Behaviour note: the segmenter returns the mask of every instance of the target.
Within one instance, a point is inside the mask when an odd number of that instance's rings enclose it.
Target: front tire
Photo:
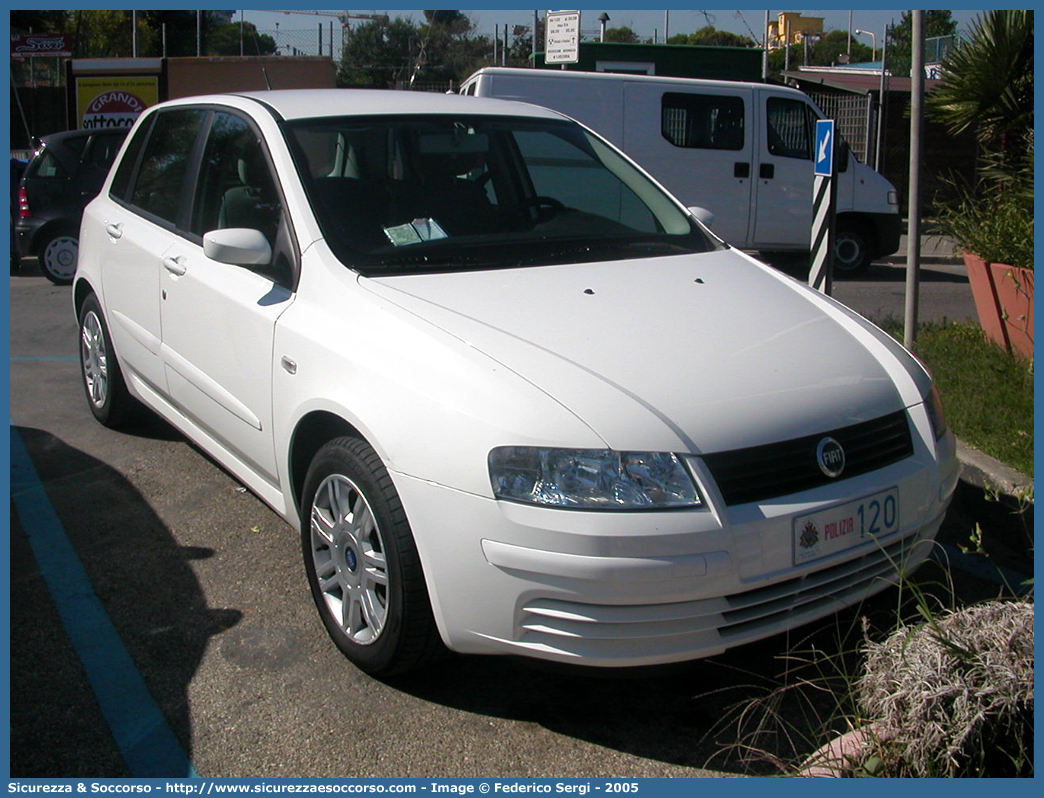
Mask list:
[[[79,317],[80,359],[82,381],[89,406],[95,418],[106,427],[114,428],[121,425],[134,401],[127,389],[100,305],[96,295],[92,293],[87,296],[81,307]]]
[[[871,240],[862,228],[851,223],[839,225],[835,236],[834,259],[834,275],[841,278],[851,278],[864,274],[871,264],[872,258],[870,250]]]
[[[57,285],[68,285],[72,283],[75,274],[78,256],[78,237],[74,234],[58,233],[47,240],[40,249],[38,258],[41,271],[50,281]]]
[[[397,492],[379,457],[364,441],[345,436],[330,441],[319,450],[306,475],[302,505],[308,515],[302,518],[302,551],[311,593],[324,625],[337,647],[360,669],[374,676],[386,677],[418,668],[442,650],[413,536]]]

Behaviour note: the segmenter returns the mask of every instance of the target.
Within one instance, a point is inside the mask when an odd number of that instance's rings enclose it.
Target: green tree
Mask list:
[[[848,32],[844,30],[834,30],[826,33],[817,40],[809,43],[809,57],[808,64],[816,66],[832,66],[842,63],[841,55],[849,55],[849,45]],[[854,64],[871,61],[874,55],[871,47],[858,42],[853,39],[851,43],[851,52],[849,62]],[[800,45],[797,51],[803,60],[803,52]],[[792,51],[792,64],[794,54]]]
[[[241,54],[248,56],[261,56],[275,54],[277,45],[273,37],[267,34],[259,34],[254,23],[229,22],[213,24],[206,38],[206,51],[207,55],[226,56],[237,56]]]
[[[726,31],[717,30],[713,25],[708,25],[692,33],[674,35],[667,40],[669,44],[705,46],[753,47],[757,44],[749,37]]]
[[[197,11],[162,10],[140,11],[148,25],[160,33],[166,26],[166,55],[173,57],[197,55]],[[205,42],[211,26],[209,13],[203,13],[200,19],[203,37]],[[162,41],[157,41],[151,53],[161,56],[163,48]],[[238,48],[234,54],[238,55]]]
[[[629,27],[607,28],[605,34],[604,41],[618,43],[639,43],[640,39],[636,32]]]
[[[62,10],[10,10],[10,27],[12,33],[26,33],[30,31],[37,33],[69,33],[73,31],[70,22],[70,12]]]
[[[910,73],[912,53],[912,12],[905,10],[899,24],[888,26],[885,33],[888,37],[887,52],[887,67],[892,75],[909,77]],[[957,32],[957,23],[952,17],[952,10],[929,10],[924,12],[924,35],[926,39],[940,37],[955,36]]]
[[[991,10],[978,17],[969,38],[961,43],[944,59],[941,86],[926,99],[926,112],[956,134],[974,131],[980,144],[982,168],[972,186],[955,179],[956,199],[941,206],[938,218],[943,231],[965,249],[972,251],[989,260],[1032,268],[1034,263],[1034,94],[1033,85],[1034,35],[1032,10]]]
[[[345,46],[337,77],[338,86],[346,87],[388,88],[394,86],[396,82],[409,80],[414,52],[421,39],[420,30],[409,20],[398,17],[393,20],[367,22],[353,28]]]
[[[424,11],[428,23],[419,30],[419,42],[414,46],[412,73],[413,80],[432,81],[461,81],[470,75],[475,69],[491,59],[493,50],[492,40],[488,37],[477,35],[472,20],[460,11]]]
[[[926,112],[946,125],[953,135],[974,130],[980,142],[988,150],[1016,150],[1034,129],[1034,35],[1032,10],[990,10],[977,19],[970,37],[955,48],[944,61],[941,84],[926,101]]]
[[[129,57],[133,55],[133,16],[130,10],[79,10],[71,12],[68,22],[75,37],[75,46],[77,54],[81,57]],[[158,31],[149,23],[144,14],[139,14],[138,23],[138,38],[139,54],[155,51],[158,40]]]

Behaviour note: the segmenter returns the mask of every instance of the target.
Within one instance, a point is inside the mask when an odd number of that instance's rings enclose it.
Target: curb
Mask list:
[[[952,257],[944,256],[930,256],[922,255],[919,260],[920,265],[937,265],[964,266],[963,261]],[[907,255],[894,254],[874,260],[875,263],[892,265],[893,266],[907,266]]]
[[[1032,501],[1034,486],[1034,480],[1007,465],[957,439],[957,454],[960,464],[960,479],[978,488],[989,491],[998,491],[1003,494],[1017,498],[1028,498]]]

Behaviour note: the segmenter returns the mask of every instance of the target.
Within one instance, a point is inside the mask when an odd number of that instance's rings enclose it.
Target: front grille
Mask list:
[[[900,574],[907,573],[925,558],[931,544],[916,534],[869,550],[860,556],[778,582],[719,597],[663,604],[602,605],[538,597],[529,599],[522,605],[520,641],[582,656],[614,658],[626,654],[637,656],[706,655],[799,626],[853,604],[899,581]]]
[[[845,453],[845,466],[841,479],[867,473],[912,456],[913,446],[906,411],[899,411],[883,417],[843,428],[778,443],[706,455],[702,458],[716,481],[727,505],[735,505],[764,500],[814,488],[837,480],[827,477],[818,466],[816,453],[819,442],[825,437],[832,437],[840,443]]]

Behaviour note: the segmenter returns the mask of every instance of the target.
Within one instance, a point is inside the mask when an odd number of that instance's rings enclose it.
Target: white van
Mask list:
[[[814,120],[825,116],[805,94],[793,88],[764,84],[623,74],[491,67],[477,71],[461,87],[462,94],[524,101],[558,110],[597,131],[626,152],[687,206],[705,207],[715,215],[714,231],[738,248],[758,250],[770,261],[785,253],[808,253],[812,220],[813,142]],[[901,230],[896,189],[883,177],[844,150],[838,176],[835,273],[851,276],[865,270],[873,259],[896,252]]]

